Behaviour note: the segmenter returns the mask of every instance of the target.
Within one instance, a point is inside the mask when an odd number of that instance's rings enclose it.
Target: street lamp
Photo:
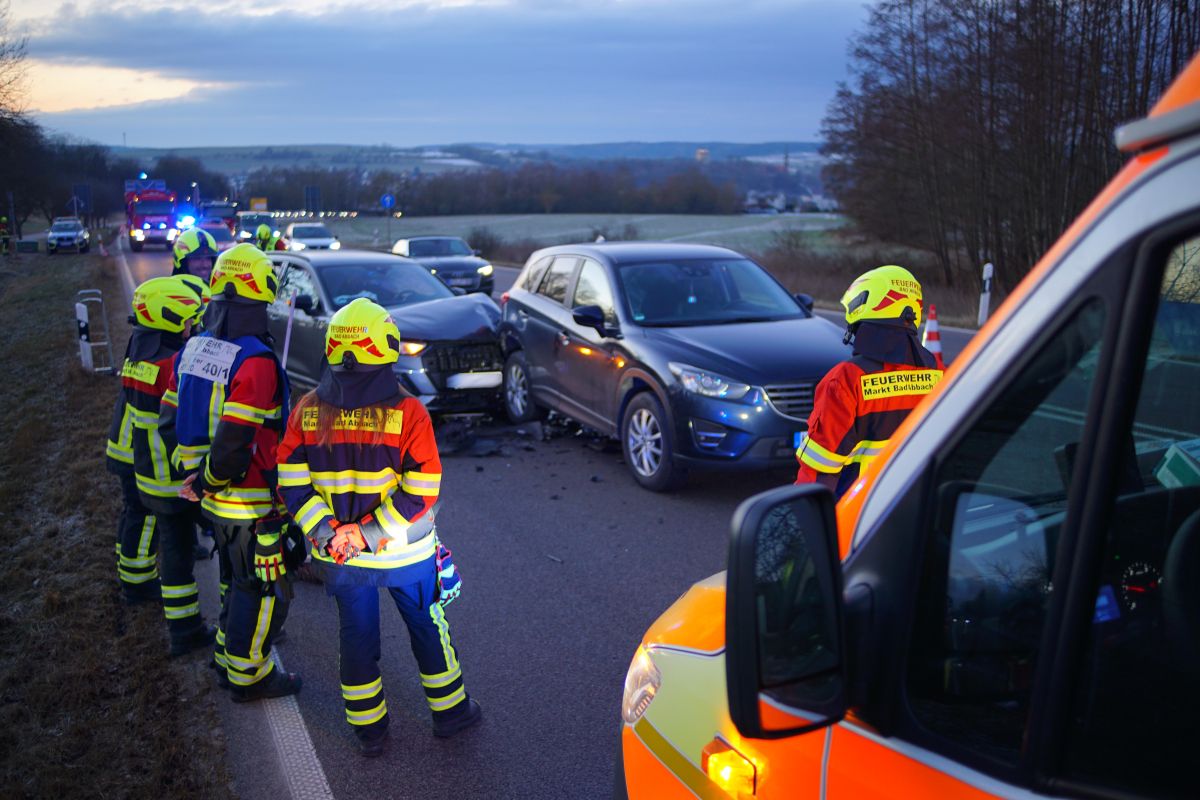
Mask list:
[[[197,182],[193,181],[191,183],[191,187],[193,190],[193,204],[198,210],[200,203],[200,196]]]

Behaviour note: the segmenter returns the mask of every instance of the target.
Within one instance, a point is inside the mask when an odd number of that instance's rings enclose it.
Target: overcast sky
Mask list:
[[[27,107],[49,128],[106,144],[145,146],[329,143],[415,145],[475,141],[522,143],[694,140],[816,140],[825,107],[845,72],[847,39],[864,15],[862,0],[459,0],[452,2],[349,0],[266,0],[262,2],[129,0],[10,0],[16,26],[28,33],[31,64]]]

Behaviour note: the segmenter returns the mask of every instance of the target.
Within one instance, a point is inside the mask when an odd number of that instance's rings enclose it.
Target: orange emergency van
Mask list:
[[[1116,143],[1133,157],[1014,292],[836,507],[823,486],[789,486],[750,498],[735,514],[727,570],[695,585],[652,625],[634,656],[625,683],[617,795],[633,798],[781,798],[1200,797],[1195,758],[1200,751],[1200,55],[1144,119],[1119,129]]]

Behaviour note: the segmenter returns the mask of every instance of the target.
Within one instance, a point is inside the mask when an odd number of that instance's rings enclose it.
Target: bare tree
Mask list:
[[[25,61],[27,50],[27,38],[12,33],[10,3],[6,0],[0,0],[0,119],[13,117],[19,115],[23,109],[23,92],[25,73]]]
[[[980,262],[990,259],[1000,265],[1002,280],[1010,285],[1028,270],[1123,163],[1111,140],[1116,125],[1144,115],[1173,77],[1200,48],[1200,0],[878,0],[851,46],[851,80],[840,87],[825,119],[826,152],[834,158],[826,178],[845,209],[869,231],[886,240],[922,248],[935,256],[947,285],[971,281]]]

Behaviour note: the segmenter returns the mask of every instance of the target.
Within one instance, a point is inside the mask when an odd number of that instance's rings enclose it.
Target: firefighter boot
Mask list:
[[[468,696],[466,702],[451,710],[433,713],[433,734],[440,738],[449,738],[477,723],[481,718],[481,708],[479,704]]]
[[[281,697],[298,693],[302,684],[302,680],[300,676],[294,673],[287,673],[273,669],[269,676],[256,683],[246,687],[231,685],[232,698],[234,702],[241,703],[256,701],[261,699]]]
[[[202,623],[189,631],[179,634],[171,633],[170,642],[169,656],[175,657],[184,655],[198,648],[206,647],[214,642],[216,635],[216,626],[210,626]]]

